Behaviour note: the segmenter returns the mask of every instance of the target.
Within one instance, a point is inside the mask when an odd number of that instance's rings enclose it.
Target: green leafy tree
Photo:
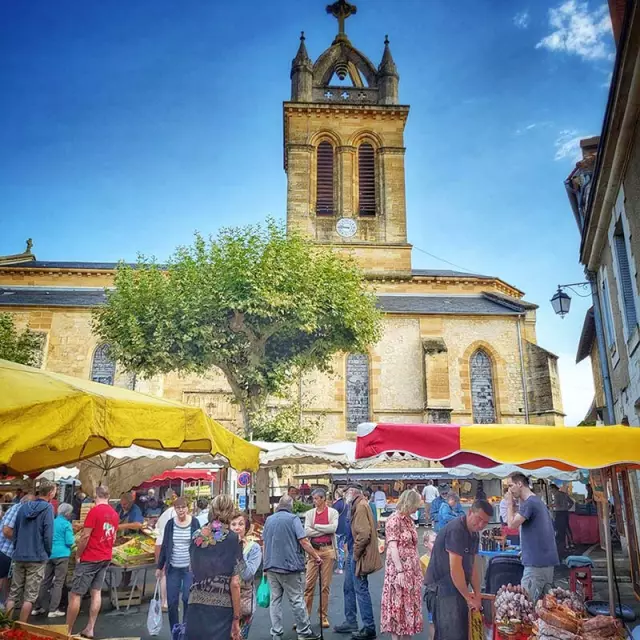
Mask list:
[[[42,335],[29,330],[28,328],[21,332],[17,330],[12,315],[6,314],[0,314],[0,359],[9,360],[21,364],[34,366],[38,364],[42,355]]]
[[[223,372],[240,407],[247,437],[252,437],[254,422],[262,423],[268,396],[285,394],[296,377],[312,369],[329,370],[332,356],[338,352],[365,351],[379,339],[381,317],[375,306],[375,299],[355,262],[328,249],[315,246],[297,235],[287,233],[284,226],[270,220],[264,225],[224,229],[214,238],[205,239],[197,233],[193,245],[178,248],[166,267],[141,257],[136,268],[120,264],[115,277],[115,288],[107,292],[107,304],[94,312],[94,331],[109,344],[112,356],[129,371],[148,376],[175,371],[202,374],[215,366]]]

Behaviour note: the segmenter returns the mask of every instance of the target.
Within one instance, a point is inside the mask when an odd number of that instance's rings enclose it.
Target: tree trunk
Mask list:
[[[261,414],[265,407],[267,398],[260,394],[256,395],[251,395],[247,398],[239,401],[244,424],[244,438],[250,441],[253,439],[253,434],[254,420]]]

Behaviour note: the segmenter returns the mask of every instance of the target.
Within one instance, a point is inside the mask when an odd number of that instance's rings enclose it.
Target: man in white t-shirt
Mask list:
[[[373,495],[373,499],[377,512],[378,518],[380,518],[382,511],[386,509],[387,500],[386,495],[383,490],[381,486],[378,486],[377,489]]]
[[[422,495],[425,505],[425,521],[428,523],[431,519],[431,505],[434,500],[438,497],[439,493],[437,488],[433,485],[433,481],[429,479],[426,481],[426,485],[423,490]]]

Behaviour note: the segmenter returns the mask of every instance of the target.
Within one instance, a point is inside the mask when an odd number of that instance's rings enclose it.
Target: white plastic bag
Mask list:
[[[160,633],[162,628],[163,618],[162,609],[159,594],[159,590],[160,580],[157,580],[154,595],[150,603],[147,619],[147,627],[148,631],[151,636],[158,636]]]

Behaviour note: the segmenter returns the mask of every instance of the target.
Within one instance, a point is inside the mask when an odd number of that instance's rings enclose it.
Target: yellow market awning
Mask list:
[[[220,454],[229,460],[229,465],[238,470],[258,470],[260,449],[230,432],[199,409],[166,399],[0,360],[0,464],[13,472],[27,474],[74,463],[117,447],[128,447],[134,444],[152,449],[186,452]]]

